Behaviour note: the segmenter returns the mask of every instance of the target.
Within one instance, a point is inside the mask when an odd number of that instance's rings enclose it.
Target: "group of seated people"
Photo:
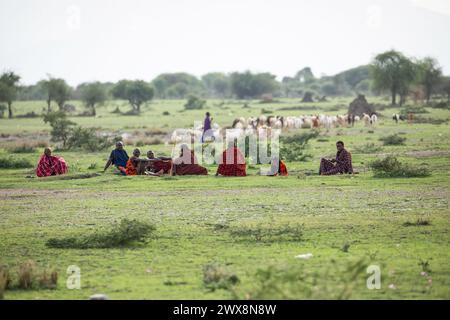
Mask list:
[[[108,169],[111,164],[115,166],[122,175],[139,175],[160,176],[165,174],[174,175],[207,175],[208,172],[206,168],[198,164],[198,160],[193,151],[185,144],[181,145],[179,157],[173,159],[168,157],[155,157],[154,151],[148,151],[145,159],[140,158],[141,151],[137,148],[133,151],[133,155],[129,158],[123,147],[123,142],[116,142],[116,148],[111,153],[109,158],[105,166],[104,171]],[[216,175],[229,176],[246,176],[246,169],[245,158],[235,144],[223,152],[223,161],[219,166]]]
[[[207,169],[199,164],[193,150],[191,150],[185,143],[181,147],[179,157],[173,159],[168,157],[156,157],[153,151],[147,151],[147,158],[140,158],[141,152],[137,148],[133,151],[133,155],[130,158],[124,148],[123,142],[116,142],[116,148],[112,151],[108,160],[104,168],[104,173],[113,164],[122,175],[145,175],[158,177],[165,174],[172,175],[208,175]],[[244,156],[235,143],[229,146],[222,154],[222,163],[220,163],[216,172],[216,176],[246,176],[246,164]],[[351,154],[345,149],[342,141],[336,142],[337,152],[335,159],[328,159],[322,158],[320,164],[319,175],[331,175],[349,173],[353,173]],[[41,177],[63,174],[68,173],[68,167],[65,161],[62,157],[52,156],[52,150],[46,147],[39,161],[36,171],[36,176]],[[287,176],[288,172],[285,162],[278,157],[272,159],[272,165],[270,171],[265,175],[272,176]]]

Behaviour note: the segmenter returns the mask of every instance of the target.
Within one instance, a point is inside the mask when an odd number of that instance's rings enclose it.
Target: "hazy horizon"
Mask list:
[[[124,78],[150,80],[164,72],[186,72],[198,76],[211,72],[228,72],[249,70],[255,72],[269,72],[279,77],[292,76],[303,67],[310,66],[316,76],[332,75],[347,69],[369,63],[375,54],[392,48],[414,57],[432,56],[439,60],[445,74],[450,74],[450,43],[448,39],[450,28],[450,0],[368,0],[320,1],[268,0],[263,3],[255,0],[238,1],[198,0],[145,1],[139,0],[126,1],[48,0],[37,1],[27,0],[10,1],[0,0],[0,39],[2,46],[0,53],[0,71],[13,70],[21,76],[23,84],[33,84],[49,75],[64,78],[71,86],[90,81],[114,82]]]

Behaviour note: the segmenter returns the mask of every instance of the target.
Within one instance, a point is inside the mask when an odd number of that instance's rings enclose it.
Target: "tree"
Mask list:
[[[259,97],[263,94],[270,94],[274,92],[279,86],[275,79],[275,76],[268,73],[253,74],[248,71],[243,73],[236,72],[232,73],[230,77],[231,89],[234,94],[240,99],[249,98],[254,98]]]
[[[8,118],[13,118],[12,103],[16,98],[19,87],[20,76],[16,75],[15,73],[10,71],[11,72],[6,72],[1,75],[0,80],[0,101],[6,103],[8,107]]]
[[[310,83],[315,81],[315,78],[313,73],[310,67],[306,67],[299,71],[298,71],[295,77],[296,80],[302,83]]]
[[[228,76],[223,73],[217,72],[209,73],[202,76],[202,81],[208,92],[210,96],[223,98],[228,96],[230,88],[230,80]]]
[[[65,80],[60,78],[55,78],[49,77],[49,80],[42,80],[39,82],[42,87],[47,93],[47,112],[51,112],[51,102],[54,101],[56,102],[58,106],[60,111],[63,111],[65,102],[70,99],[71,95],[71,88],[67,84]]]
[[[380,90],[389,90],[392,98],[392,105],[396,105],[396,98],[397,94],[403,95],[416,78],[417,70],[415,64],[401,53],[394,50],[391,50],[377,55],[374,59],[370,67],[371,75],[375,89]]]
[[[156,95],[161,98],[184,98],[190,94],[200,94],[204,92],[203,83],[196,77],[190,74],[181,72],[179,73],[167,73],[161,74],[154,79],[152,83],[156,90]]]
[[[151,100],[154,95],[154,90],[152,86],[144,81],[140,80],[133,80],[135,81],[127,80],[120,80],[115,86],[112,91],[113,96],[116,98],[128,100],[133,109],[133,113],[139,114],[141,105],[146,102]]]
[[[55,112],[49,112],[44,115],[43,119],[45,123],[49,123],[52,128],[51,133],[52,141],[57,142],[61,141],[63,143],[63,147],[65,147],[71,133],[71,131],[75,123],[67,119],[66,113],[60,110]]]
[[[441,80],[442,78],[442,70],[438,63],[436,59],[430,57],[426,57],[418,62],[419,74],[419,82],[424,86],[426,102],[429,103],[432,94]]]
[[[450,77],[443,77],[439,85],[438,90],[439,93],[447,96],[447,100],[450,104]]]
[[[106,92],[103,85],[99,82],[94,82],[92,83],[85,83],[78,86],[77,88],[80,92],[82,100],[91,111],[92,115],[95,116],[96,112],[95,105],[100,104],[105,102],[107,97]]]

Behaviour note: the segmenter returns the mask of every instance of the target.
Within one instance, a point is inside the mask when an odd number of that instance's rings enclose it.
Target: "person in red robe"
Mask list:
[[[349,174],[353,173],[352,160],[351,153],[344,148],[344,144],[341,140],[336,143],[337,151],[336,158],[330,160],[322,158],[320,164],[319,175],[331,175],[348,173]]]
[[[284,161],[280,159],[281,158],[277,156],[273,156],[271,162],[271,168],[269,172],[267,173],[263,173],[261,172],[262,175],[273,176],[278,176],[276,175],[284,176],[288,176],[288,172],[287,167]]]
[[[207,175],[208,173],[206,168],[202,166],[198,165],[198,161],[193,151],[189,149],[187,145],[183,144],[181,147],[180,154],[179,158],[174,159],[172,169],[172,175]]]
[[[62,157],[52,156],[52,150],[48,147],[44,149],[44,153],[41,157],[38,163],[36,170],[36,175],[39,177],[43,177],[56,175],[65,174],[68,172],[68,167],[65,161]]]
[[[147,158],[145,161],[145,173],[148,175],[157,175],[159,176],[163,174],[171,174],[172,166],[172,158],[166,157],[155,157],[155,155],[153,151],[149,150],[147,153]]]
[[[216,176],[220,175],[225,176],[246,176],[246,165],[245,158],[242,153],[237,146],[236,143],[232,144],[223,152],[222,157],[222,162],[217,169]]]

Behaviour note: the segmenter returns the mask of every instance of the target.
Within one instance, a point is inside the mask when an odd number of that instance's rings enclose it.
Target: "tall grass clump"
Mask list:
[[[375,160],[368,165],[374,171],[374,177],[382,177],[380,178],[389,177],[425,177],[431,174],[428,168],[421,166],[415,166],[408,164],[401,163],[396,157],[392,156],[387,156],[386,158],[380,159]]]
[[[21,158],[7,157],[2,156],[4,157],[0,157],[0,168],[3,169],[10,169],[29,168],[34,167],[34,166],[29,160]]]
[[[394,135],[390,135],[383,137],[382,136],[379,140],[383,142],[383,145],[387,146],[390,145],[404,145],[406,138],[404,137],[402,137],[396,134],[392,134]]]
[[[19,145],[8,148],[8,151],[12,153],[34,153],[36,149],[32,145],[24,144],[26,143]]]
[[[216,262],[206,264],[203,268],[203,283],[206,288],[214,292],[217,289],[230,289],[240,281],[237,275],[231,272],[225,267],[217,263]]]
[[[367,143],[361,146],[357,147],[356,147],[353,149],[355,153],[366,154],[371,154],[376,153],[382,151],[383,148],[380,146],[373,143]]]
[[[57,248],[74,248],[78,249],[99,248],[106,248],[121,247],[129,245],[135,242],[145,242],[152,235],[156,228],[153,224],[135,220],[123,219],[120,222],[112,226],[111,230],[101,230],[91,234],[74,237],[68,237],[59,239],[55,238],[49,239],[46,244],[48,247]]]

